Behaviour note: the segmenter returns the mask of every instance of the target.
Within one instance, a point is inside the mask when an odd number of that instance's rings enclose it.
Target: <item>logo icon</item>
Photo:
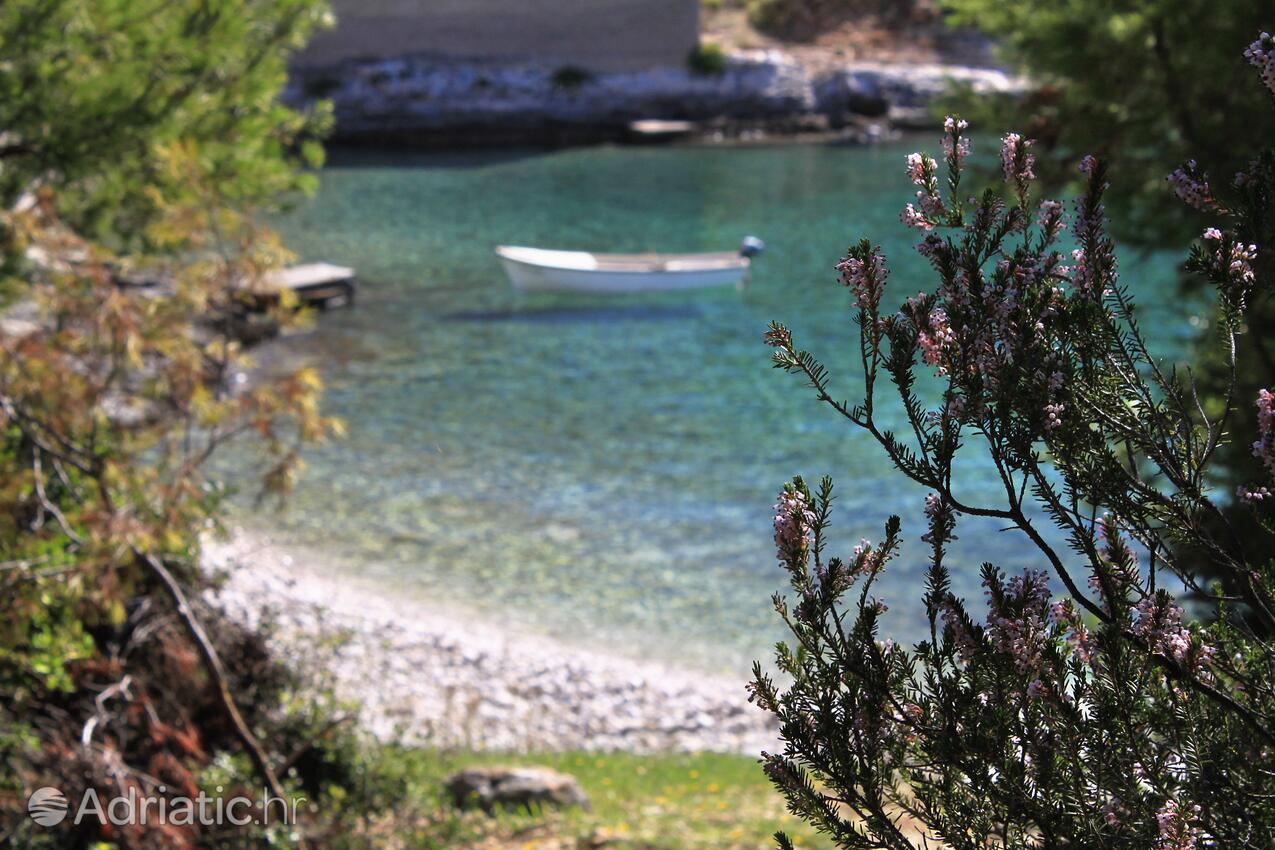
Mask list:
[[[62,792],[56,788],[46,786],[40,788],[33,792],[28,801],[28,811],[32,819],[40,826],[49,827],[55,826],[64,820],[68,812],[68,801]]]

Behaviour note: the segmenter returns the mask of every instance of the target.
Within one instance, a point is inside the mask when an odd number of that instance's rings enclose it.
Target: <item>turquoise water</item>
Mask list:
[[[916,535],[924,492],[895,476],[871,440],[816,403],[797,379],[772,371],[761,334],[770,319],[781,319],[829,365],[845,397],[858,394],[854,331],[847,299],[832,270],[847,244],[865,234],[882,243],[893,267],[891,287],[896,300],[931,283],[897,215],[910,194],[902,163],[914,143],[871,148],[773,147],[598,148],[549,153],[334,156],[317,197],[278,223],[287,241],[304,258],[353,265],[364,282],[356,309],[325,314],[313,332],[284,344],[288,355],[317,362],[325,376],[327,410],[348,420],[349,438],[315,451],[289,512],[268,519],[289,539],[320,549],[332,568],[385,583],[394,593],[459,604],[491,617],[629,654],[677,657],[699,666],[740,670],[781,634],[768,599],[784,579],[773,559],[770,520],[776,490],[793,474],[834,475],[839,485],[837,540],[844,551],[862,536],[877,537],[888,514],[899,512]],[[517,295],[510,290],[490,249],[498,243],[619,251],[729,250],[751,232],[769,243],[747,290],[614,298]],[[1125,262],[1156,344],[1168,354],[1181,351],[1190,333],[1187,312],[1172,294],[1172,257]],[[978,598],[975,564],[990,559],[1008,567],[1036,565],[1023,538],[966,520],[961,529],[959,588]],[[889,627],[899,638],[918,637],[923,550],[911,543],[883,579],[880,594],[891,603]],[[967,498],[997,499],[991,469],[972,457],[964,469]]]

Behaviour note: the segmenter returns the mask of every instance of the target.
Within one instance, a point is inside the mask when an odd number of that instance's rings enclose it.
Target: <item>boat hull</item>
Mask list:
[[[534,262],[507,254],[498,249],[499,257],[512,286],[519,291],[548,291],[617,294],[685,290],[726,286],[742,287],[747,280],[749,261],[747,257],[733,257],[728,261],[719,260],[707,267],[697,267],[693,260],[665,262],[651,261],[648,268],[571,268]]]

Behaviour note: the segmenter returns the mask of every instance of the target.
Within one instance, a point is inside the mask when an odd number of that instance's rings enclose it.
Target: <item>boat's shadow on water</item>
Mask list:
[[[438,321],[482,323],[514,322],[541,324],[563,324],[583,322],[615,323],[637,321],[682,321],[702,318],[702,312],[698,306],[692,305],[588,305],[480,311],[464,311],[445,314],[438,317]]]

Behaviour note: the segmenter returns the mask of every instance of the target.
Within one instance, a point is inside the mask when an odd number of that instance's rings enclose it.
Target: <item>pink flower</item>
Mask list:
[[[1183,807],[1176,800],[1168,799],[1156,815],[1158,830],[1158,837],[1154,846],[1155,850],[1195,850],[1198,846],[1202,831],[1191,824],[1199,817],[1201,810],[1199,806]]]
[[[1045,420],[1044,427],[1046,431],[1052,431],[1062,425],[1061,415],[1065,408],[1063,404],[1047,404],[1044,409],[1045,413]]]
[[[916,251],[922,256],[933,261],[944,245],[943,240],[938,236],[934,234],[928,234],[921,242],[916,245]]]
[[[874,572],[880,561],[880,554],[875,549],[870,541],[862,537],[854,551],[853,572],[860,575],[866,575]]]
[[[938,516],[941,505],[940,497],[934,493],[926,494],[924,511],[927,517],[932,520]]]
[[[1198,673],[1210,666],[1215,652],[1213,648],[1205,646],[1193,646],[1190,632],[1181,622],[1183,612],[1177,605],[1162,598],[1148,596],[1139,602],[1135,609],[1137,616],[1133,625],[1132,631],[1146,640],[1151,649]]]
[[[938,367],[938,374],[943,375],[948,373],[946,352],[956,346],[956,336],[949,323],[946,311],[941,308],[935,308],[929,314],[925,329],[919,331],[917,340],[921,350],[923,360],[929,365]]]
[[[944,126],[945,135],[942,142],[946,160],[950,167],[959,168],[970,152],[969,139],[963,136],[963,132],[969,126],[967,121],[949,116],[945,119]]]
[[[1029,140],[1024,140],[1018,133],[1009,133],[1002,140],[1001,158],[1004,175],[1007,182],[1016,183],[1021,189],[1029,181],[1036,178],[1033,172],[1035,156],[1027,151],[1033,143]]]
[[[964,619],[961,615],[956,600],[952,595],[948,594],[939,604],[939,614],[946,630],[950,631],[959,656],[964,662],[972,659],[978,647],[977,643],[967,628]]]
[[[911,204],[907,204],[901,216],[901,220],[906,226],[924,231],[928,231],[933,229],[935,224],[929,220]]]
[[[944,543],[957,539],[953,533],[956,524],[955,513],[949,508],[945,507],[940,497],[934,493],[929,493],[925,499],[925,511],[928,521],[928,531],[921,536],[921,541],[928,543]]]
[[[907,174],[914,184],[923,187],[927,187],[935,172],[938,164],[925,153],[915,152],[907,156]]]
[[[1027,570],[1002,585],[999,577],[985,580],[989,602],[988,633],[995,647],[1012,658],[1017,671],[1022,674],[1034,674],[1034,678],[1041,679],[1044,646],[1048,636],[1046,620],[1049,596],[1047,575],[1042,571]]]
[[[1264,433],[1270,432],[1275,426],[1275,396],[1266,388],[1259,390],[1257,405],[1259,416],[1259,428]]]
[[[795,489],[786,488],[780,494],[774,508],[774,540],[780,562],[792,564],[804,561],[813,534],[814,514],[809,508],[804,494]]]
[[[1248,504],[1255,504],[1271,497],[1272,493],[1270,489],[1264,486],[1256,489],[1251,489],[1241,484],[1237,489],[1237,497],[1242,501]]]
[[[1049,619],[1054,625],[1070,630],[1067,639],[1073,653],[1082,663],[1091,663],[1096,652],[1096,642],[1080,617],[1072,600],[1056,600],[1049,608]]]
[[[791,334],[787,329],[780,326],[775,326],[767,330],[763,336],[763,340],[766,345],[779,348],[787,348],[791,346]]]
[[[1252,285],[1256,280],[1252,265],[1257,255],[1257,248],[1255,244],[1244,245],[1236,242],[1231,247],[1230,255],[1227,259],[1227,268],[1230,279],[1234,282],[1245,286]]]
[[[1191,160],[1170,174],[1167,179],[1177,196],[1190,207],[1201,211],[1214,211],[1220,208],[1205,177],[1201,174],[1195,161]]]
[[[1063,204],[1055,200],[1043,200],[1040,205],[1038,219],[1038,224],[1049,240],[1055,239],[1060,233],[1063,227]]]
[[[1263,84],[1275,95],[1275,39],[1268,32],[1263,32],[1247,49],[1244,54],[1251,64],[1258,69]]]
[[[885,265],[885,257],[876,250],[864,257],[850,255],[842,259],[836,268],[841,274],[841,282],[853,291],[859,306],[866,310],[875,311],[879,305],[889,272]]]
[[[1257,402],[1258,416],[1258,434],[1259,438],[1253,445],[1253,455],[1262,461],[1271,475],[1275,475],[1275,398],[1269,390],[1264,388],[1259,391]]]
[[[933,158],[924,153],[916,152],[907,157],[907,174],[914,184],[920,187],[916,194],[916,205],[909,204],[902,213],[901,218],[905,225],[923,230],[929,230],[936,226],[947,213],[938,192],[938,187],[936,178],[937,164]]]
[[[916,196],[919,207],[923,214],[932,222],[938,223],[942,217],[946,215],[946,209],[940,197],[934,192],[926,192],[918,191]]]
[[[1203,238],[1207,241],[1221,241],[1223,237],[1222,231],[1215,227],[1208,227],[1203,232]]]

